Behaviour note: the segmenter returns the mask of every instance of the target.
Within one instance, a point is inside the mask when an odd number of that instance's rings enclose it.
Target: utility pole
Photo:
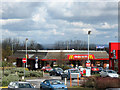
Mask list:
[[[27,67],[27,44],[28,38],[26,38],[26,69]]]

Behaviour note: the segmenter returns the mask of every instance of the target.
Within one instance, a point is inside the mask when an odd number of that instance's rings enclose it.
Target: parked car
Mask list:
[[[53,69],[49,66],[43,66],[41,70],[49,72]]]
[[[54,75],[58,76],[56,75],[61,75],[63,73],[63,69],[58,67],[59,68],[52,68],[54,69],[49,72],[50,76]]]
[[[40,85],[40,89],[45,90],[67,90],[67,86],[65,85],[63,85],[65,84],[60,81],[55,79],[49,79],[51,80],[46,80],[41,83]]]
[[[15,82],[10,82],[10,85],[9,83],[8,88],[36,88],[34,87],[28,82],[21,82],[17,81]]]
[[[77,69],[67,69],[69,70],[65,70],[63,74],[61,74],[61,79],[63,80],[65,78],[70,79],[70,75],[71,77],[71,79],[77,79],[79,74],[79,79],[81,76],[80,71]]]
[[[101,72],[103,69],[103,67],[97,67],[99,68],[99,72]]]
[[[91,69],[91,73],[99,73],[99,68],[97,67],[92,67]]]
[[[103,77],[119,77],[119,75],[117,74],[118,73],[113,70],[104,70],[100,72],[100,76]]]
[[[83,73],[81,68],[83,67],[74,67],[80,71],[81,77],[83,77]]]

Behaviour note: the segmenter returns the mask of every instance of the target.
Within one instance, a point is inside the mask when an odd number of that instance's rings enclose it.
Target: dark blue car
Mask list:
[[[49,79],[51,80],[46,80],[41,83],[40,85],[40,89],[45,90],[67,90],[67,86],[65,85],[63,85],[65,84],[60,81],[55,79]]]

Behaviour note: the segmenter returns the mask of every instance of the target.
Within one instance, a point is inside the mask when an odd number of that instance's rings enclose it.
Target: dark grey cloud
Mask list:
[[[35,12],[38,6],[41,6],[42,3],[32,2],[33,3],[29,2],[15,2],[17,3],[13,2],[6,3],[8,2],[4,3],[2,3],[2,11],[3,9],[2,18],[5,19],[15,19],[20,18],[18,19],[22,18],[20,19],[30,18],[31,17],[33,12]]]

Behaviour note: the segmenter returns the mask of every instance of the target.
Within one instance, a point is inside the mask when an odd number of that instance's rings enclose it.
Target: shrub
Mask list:
[[[15,81],[19,81],[19,76],[14,74],[10,74],[7,78],[8,81],[10,82]]]
[[[16,68],[15,71],[19,73],[24,73],[24,68]]]
[[[91,77],[86,77],[82,83],[82,85],[80,86],[87,87],[94,88],[95,84],[95,82],[96,78],[93,76],[89,76]]]
[[[19,78],[20,77],[24,76],[24,73],[18,73]]]
[[[5,72],[4,70],[4,75],[7,76],[12,73],[11,72],[10,70],[6,70]]]
[[[7,86],[9,83],[9,81],[8,81],[6,76],[5,75],[2,79],[2,86]]]
[[[95,85],[96,89],[100,89],[113,88],[120,88],[120,78],[112,78],[108,77],[106,78],[98,77],[96,80],[95,84],[97,85]]]
[[[30,77],[30,71],[26,71],[25,73],[25,77]]]
[[[2,79],[2,86],[8,86],[9,83],[13,81],[19,81],[19,79],[18,75],[12,74],[10,74],[10,75],[6,77],[5,75]]]
[[[42,72],[40,71],[30,71],[30,76],[33,77],[42,77]]]
[[[81,86],[86,87],[96,88],[98,90],[102,90],[103,88],[103,90],[107,88],[120,88],[120,78],[116,78],[106,77],[107,78],[100,77],[96,77],[93,76],[85,78],[85,80],[83,81]]]

